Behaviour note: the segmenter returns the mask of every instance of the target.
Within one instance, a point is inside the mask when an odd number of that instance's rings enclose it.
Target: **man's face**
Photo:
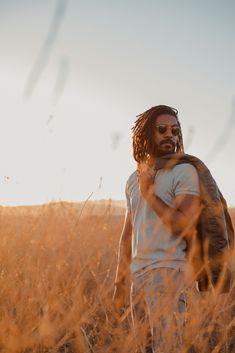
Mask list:
[[[176,151],[176,146],[179,139],[178,132],[179,134],[179,126],[178,126],[176,118],[174,116],[167,114],[162,114],[157,117],[155,123],[153,134],[153,138],[155,143],[155,157],[158,157],[173,153]]]

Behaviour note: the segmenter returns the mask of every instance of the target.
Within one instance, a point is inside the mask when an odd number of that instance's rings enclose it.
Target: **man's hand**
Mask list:
[[[140,191],[142,196],[146,199],[147,199],[153,195],[154,195],[154,178],[155,180],[156,171],[151,168],[145,163],[138,163],[137,168],[137,175],[139,186]]]

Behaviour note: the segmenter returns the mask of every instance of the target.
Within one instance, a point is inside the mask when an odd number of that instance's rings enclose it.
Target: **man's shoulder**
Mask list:
[[[127,185],[131,184],[137,180],[137,171],[136,170],[128,177],[127,181]]]
[[[183,164],[178,164],[171,169],[171,176],[174,184],[177,185],[180,183],[192,185],[199,184],[200,177],[196,168],[193,164],[185,163],[181,163]]]
[[[175,166],[172,170],[172,182],[175,195],[183,194],[200,195],[200,186],[199,177],[198,173],[196,169],[192,164],[187,163],[183,163]]]
[[[176,165],[171,169],[174,174],[176,174],[181,173],[179,174],[186,173],[195,173],[193,174],[197,173],[197,169],[194,165],[190,163],[184,162],[185,163],[181,163]]]

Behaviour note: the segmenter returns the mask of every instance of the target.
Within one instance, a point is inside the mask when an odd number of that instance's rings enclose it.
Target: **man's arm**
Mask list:
[[[166,226],[171,229],[172,232],[177,235],[185,236],[187,237],[194,230],[201,212],[201,204],[200,197],[198,196],[186,194],[180,195],[175,196],[175,208],[170,207],[164,203],[161,199],[154,194],[150,194],[145,198],[148,204],[157,214],[161,219]]]
[[[144,169],[138,171],[138,180],[141,194],[144,197],[148,204],[161,219],[164,224],[175,234],[187,237],[194,229],[200,215],[202,207],[200,197],[198,196],[187,194],[180,194],[175,197],[174,207],[170,207],[161,199],[155,195],[154,190],[154,180],[156,172],[149,168],[144,166]]]
[[[127,275],[129,271],[129,267],[131,260],[131,248],[132,228],[131,215],[130,211],[126,211],[125,219],[124,224],[119,243],[118,258],[117,268],[116,273],[115,284],[117,284],[125,281]]]
[[[132,228],[131,215],[130,211],[126,211],[124,224],[119,243],[118,258],[116,274],[115,281],[115,285],[113,297],[113,304],[117,310],[121,309],[125,304],[126,290],[125,285],[126,287],[126,280],[129,274],[129,268],[131,260],[131,252],[132,232]]]

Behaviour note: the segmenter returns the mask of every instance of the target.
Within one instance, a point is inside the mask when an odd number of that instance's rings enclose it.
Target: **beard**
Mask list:
[[[164,140],[160,142],[160,144],[154,146],[154,157],[160,157],[165,155],[172,154],[176,152],[176,144],[171,140]]]

